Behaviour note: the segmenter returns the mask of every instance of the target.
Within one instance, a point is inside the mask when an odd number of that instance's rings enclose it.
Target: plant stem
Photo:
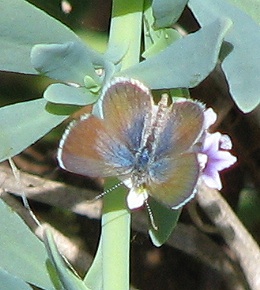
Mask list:
[[[114,0],[112,8],[112,18],[111,22],[110,31],[108,51],[115,52],[123,56],[121,64],[121,70],[125,69],[139,62],[141,41],[142,23],[144,0],[133,0],[129,1],[125,0]]]
[[[116,290],[129,289],[129,276],[130,232],[130,225],[131,217],[126,205],[125,196],[122,192],[122,186],[104,197],[104,204],[102,220],[102,257],[103,261],[102,265],[103,279],[103,290]],[[139,62],[142,25],[143,0],[113,0],[112,17],[109,41],[109,47],[108,51],[112,52],[120,52],[120,50],[125,50],[121,65],[122,70]],[[110,186],[106,185],[107,189]]]
[[[104,212],[102,218],[102,251],[103,283],[103,290],[129,289],[129,253],[130,231],[130,214],[125,206],[125,196],[122,192],[122,188],[109,193],[104,199]]]

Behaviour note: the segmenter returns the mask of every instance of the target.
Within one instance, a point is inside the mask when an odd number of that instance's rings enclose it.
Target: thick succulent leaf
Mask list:
[[[48,101],[53,103],[64,104],[69,104],[74,105],[83,106],[94,103],[97,99],[98,95],[92,93],[87,89],[84,87],[78,87],[69,86],[64,84],[56,83],[58,84],[53,84],[48,87],[45,91],[43,97]]]
[[[80,41],[76,34],[67,27],[41,10],[23,0],[0,0],[0,40],[1,44],[0,65],[0,70],[32,74],[38,74],[31,64],[30,59],[30,52],[33,46],[38,43],[61,43],[71,41]]]
[[[49,257],[59,276],[61,282],[64,288],[64,289],[77,290],[90,290],[78,276],[77,276],[69,269],[67,267],[57,248],[52,236],[50,232],[46,232],[45,235],[45,242],[46,248],[48,252]]]
[[[84,279],[84,284],[85,282],[86,286],[90,288],[90,289],[101,290],[103,289],[103,276],[102,267],[103,263],[102,252],[102,235],[99,241],[99,243],[97,252],[96,252],[94,260],[86,275]]]
[[[180,34],[175,30],[170,28],[166,29],[162,29],[159,31],[157,31],[158,36],[157,37],[154,41],[154,43],[147,49],[145,51],[142,55],[144,58],[148,58],[164,50],[165,49],[176,40],[181,38]]]
[[[32,287],[31,287],[21,279],[15,276],[10,274],[6,271],[2,269],[0,269],[0,280],[1,288],[4,289],[11,289],[28,290],[32,290]]]
[[[156,30],[154,28],[154,20],[152,7],[147,7],[147,8],[144,12],[144,46],[145,50],[143,54],[141,55],[145,58],[148,58],[162,51],[175,41],[181,38],[181,34],[176,30],[172,28],[164,28]]]
[[[59,115],[51,114],[46,110],[47,102],[44,98],[15,104],[0,108],[0,162],[5,160],[19,153],[42,137],[68,117],[67,115],[62,113]]]
[[[152,241],[155,246],[159,247],[167,241],[172,232],[176,226],[182,209],[174,210],[165,207],[159,203],[152,199],[149,199],[149,203],[153,216],[155,225],[157,229],[153,228],[153,226],[150,227],[149,232],[150,237]]]
[[[152,6],[153,10],[154,19],[155,19],[154,25],[155,29],[170,27],[178,20],[184,9],[188,1],[189,0],[153,0]]]
[[[98,83],[101,81],[95,71],[95,67],[104,67],[104,61],[102,55],[88,47],[81,42],[77,41],[78,42],[69,42],[61,44],[39,44],[34,46],[31,53],[31,60],[34,67],[37,70],[41,73],[51,78],[56,79],[68,83],[75,83],[82,86],[84,85],[84,78],[87,74],[89,76]]]
[[[255,21],[257,23],[260,25],[260,12],[259,14],[260,8],[260,1],[258,0],[226,0],[230,3],[239,8],[245,12],[252,17]]]
[[[180,88],[178,87],[190,88],[194,87],[207,77],[214,68],[217,62],[220,49],[224,37],[231,25],[231,22],[227,19],[220,19],[206,26],[198,31],[172,43],[169,47],[162,52],[126,70],[121,71],[118,75],[122,76],[126,76],[138,79],[152,89],[173,88]]]
[[[231,51],[222,62],[222,67],[227,79],[232,97],[240,109],[244,112],[249,112],[255,108],[259,104],[260,74],[260,59],[259,55],[260,37],[260,27],[248,14],[223,0],[210,1],[198,0],[190,0],[189,5],[198,20],[202,26],[206,25],[213,20],[222,17],[229,17],[233,23],[233,29],[225,36],[225,40],[229,45]],[[247,1],[248,5],[250,6],[249,1]]]
[[[6,271],[11,275],[35,285],[44,289],[54,289],[46,268],[45,263],[48,257],[43,244],[29,229],[18,215],[13,211],[0,199],[0,217],[1,221],[0,226],[0,245],[1,249],[0,254],[0,267]],[[20,288],[0,288],[3,289],[23,289],[22,287]],[[1,280],[1,287],[3,285]]]

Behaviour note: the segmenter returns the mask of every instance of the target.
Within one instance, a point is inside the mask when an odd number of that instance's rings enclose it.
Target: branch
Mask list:
[[[217,190],[211,189],[203,185],[202,185],[197,196],[198,203],[204,210],[210,219],[216,226],[219,230],[227,244],[236,256],[243,271],[252,290],[260,290],[260,250],[257,244],[249,233],[240,221],[227,203]]]
[[[67,185],[59,182],[51,181],[26,173],[20,172],[22,187],[17,183],[10,169],[2,164],[0,167],[0,182],[1,186],[5,191],[13,194],[19,196],[24,192],[28,198],[57,207],[69,210],[81,215],[85,215],[91,218],[99,218],[102,204],[101,199],[94,203],[86,202],[98,194],[88,189],[83,189]],[[246,289],[247,287],[243,273],[235,265],[223,251],[220,246],[215,243],[209,238],[194,227],[184,225],[179,223],[172,236],[167,242],[168,245],[180,250],[196,258],[198,258],[204,263],[217,270],[225,276],[233,289]],[[27,210],[19,203],[14,204],[13,201],[10,203],[11,196],[5,193],[4,200],[13,207],[33,230],[37,232],[37,227],[31,222],[32,218]],[[147,219],[143,212],[140,211],[133,214],[133,229],[142,232],[147,233]],[[202,199],[209,200],[210,195],[206,194]],[[62,250],[60,251],[71,261],[66,252]],[[60,243],[68,246],[69,241]],[[85,269],[89,267],[89,264],[85,264]],[[245,272],[243,264],[240,264]],[[60,248],[59,242],[57,238],[57,243]],[[240,249],[242,253],[245,250]],[[64,241],[64,237],[60,238]],[[58,236],[60,234],[56,231]],[[79,267],[82,269],[82,265]]]
[[[51,205],[60,208],[67,209],[75,213],[88,216],[90,218],[99,218],[101,215],[101,207],[102,201],[98,200],[94,202],[88,202],[91,200],[97,195],[97,192],[92,190],[79,188],[74,186],[72,186],[59,182],[47,180],[31,174],[20,172],[20,178],[22,182],[18,183],[9,167],[2,164],[0,166],[0,185],[5,191],[21,197],[24,192],[27,198],[43,203]]]

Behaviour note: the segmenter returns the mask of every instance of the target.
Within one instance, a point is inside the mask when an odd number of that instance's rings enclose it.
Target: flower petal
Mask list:
[[[220,143],[220,148],[224,150],[231,150],[232,148],[232,144],[231,140],[229,136],[225,134],[223,134],[222,136],[221,134]]]
[[[219,141],[221,137],[221,134],[218,132],[211,134],[210,133],[206,133],[203,144],[202,149],[202,153],[208,154],[209,155],[213,154],[219,150]]]
[[[206,171],[201,177],[205,183],[208,187],[213,188],[220,190],[222,187],[222,185],[218,171],[215,170],[211,171],[208,170],[206,174]]]
[[[208,108],[204,113],[204,129],[207,129],[216,122],[217,118],[217,115],[212,108]]]
[[[205,131],[204,138],[202,144],[201,152],[199,152],[198,159],[200,163],[202,171],[201,177],[208,186],[212,188],[216,188],[220,190],[222,186],[220,178],[218,172],[233,165],[238,159],[229,152],[225,150],[232,149],[232,143],[229,137],[218,132],[211,134]],[[206,155],[207,159],[203,156]]]
[[[218,171],[220,171],[233,165],[237,160],[238,159],[229,152],[225,151],[219,151],[215,153],[214,158],[210,158],[212,159],[208,162],[214,163],[215,169]]]

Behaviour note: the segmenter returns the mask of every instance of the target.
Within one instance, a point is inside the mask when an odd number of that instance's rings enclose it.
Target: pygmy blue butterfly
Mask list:
[[[168,104],[168,96],[163,95],[157,107],[154,103],[150,90],[137,80],[125,78],[114,78],[104,89],[101,97],[102,103],[102,118],[92,115],[82,115],[80,119],[71,123],[66,130],[60,142],[58,153],[58,160],[61,167],[69,171],[79,174],[92,177],[105,177],[116,176],[130,187],[127,200],[129,209],[141,207],[147,199],[149,195],[162,204],[175,209],[181,207],[194,196],[194,190],[200,174],[200,168],[195,147],[203,131],[204,115],[205,108],[200,102],[185,99]]]

